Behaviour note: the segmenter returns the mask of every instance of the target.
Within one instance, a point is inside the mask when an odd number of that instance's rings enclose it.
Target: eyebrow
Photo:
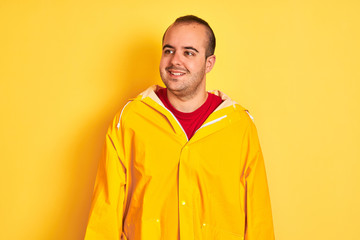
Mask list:
[[[192,50],[198,53],[200,52],[195,48],[190,46],[186,46],[188,47],[184,47],[182,48]],[[167,44],[165,45],[164,45],[162,49],[169,48],[173,49],[176,48],[168,44]]]
[[[190,47],[184,47],[185,49],[189,49],[197,52],[198,53],[200,52],[198,50],[194,48],[189,46]]]
[[[164,45],[162,49],[169,48],[175,49],[174,48],[174,47],[168,44]]]

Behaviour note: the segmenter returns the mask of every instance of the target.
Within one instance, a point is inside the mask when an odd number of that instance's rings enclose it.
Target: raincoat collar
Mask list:
[[[161,101],[156,94],[156,90],[157,91],[162,88],[164,88],[158,85],[152,85],[144,91],[138,95],[136,99],[139,99],[146,102],[146,99],[149,98],[165,108],[165,107]],[[236,107],[242,107],[234,101],[228,96],[224,93],[218,90],[210,90],[208,92],[213,94],[222,98],[223,102],[213,111],[215,112],[222,109],[227,107],[232,106],[235,108],[235,105],[239,105]],[[241,109],[244,110],[246,109]]]
[[[209,116],[207,119],[190,140],[187,137],[184,130],[181,125],[173,114],[168,110],[157,96],[156,91],[163,87],[157,85],[153,85],[141,93],[135,98],[131,100],[140,101],[157,111],[166,117],[171,124],[174,131],[179,138],[180,141],[184,143],[190,142],[194,142],[212,133],[220,130],[226,127],[230,124],[234,123],[234,120],[239,118],[233,117],[239,114],[239,111],[247,111],[247,110],[232,100],[227,95],[222,92],[218,90],[207,91],[221,97],[223,101]]]

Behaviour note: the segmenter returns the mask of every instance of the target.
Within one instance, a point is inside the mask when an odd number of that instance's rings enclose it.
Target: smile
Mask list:
[[[169,71],[170,74],[176,76],[181,76],[186,74],[182,72],[177,72]]]

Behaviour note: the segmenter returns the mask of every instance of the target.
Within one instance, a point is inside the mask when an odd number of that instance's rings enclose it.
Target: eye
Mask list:
[[[194,56],[195,54],[193,52],[189,51],[185,51],[185,55],[188,56]]]
[[[165,49],[164,52],[164,54],[170,54],[174,53],[174,51],[169,49]]]

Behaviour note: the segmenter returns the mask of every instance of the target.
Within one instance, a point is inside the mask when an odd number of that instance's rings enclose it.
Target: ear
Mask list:
[[[210,55],[212,56],[207,57],[206,62],[206,73],[207,73],[211,71],[215,63],[216,59],[215,55]]]

